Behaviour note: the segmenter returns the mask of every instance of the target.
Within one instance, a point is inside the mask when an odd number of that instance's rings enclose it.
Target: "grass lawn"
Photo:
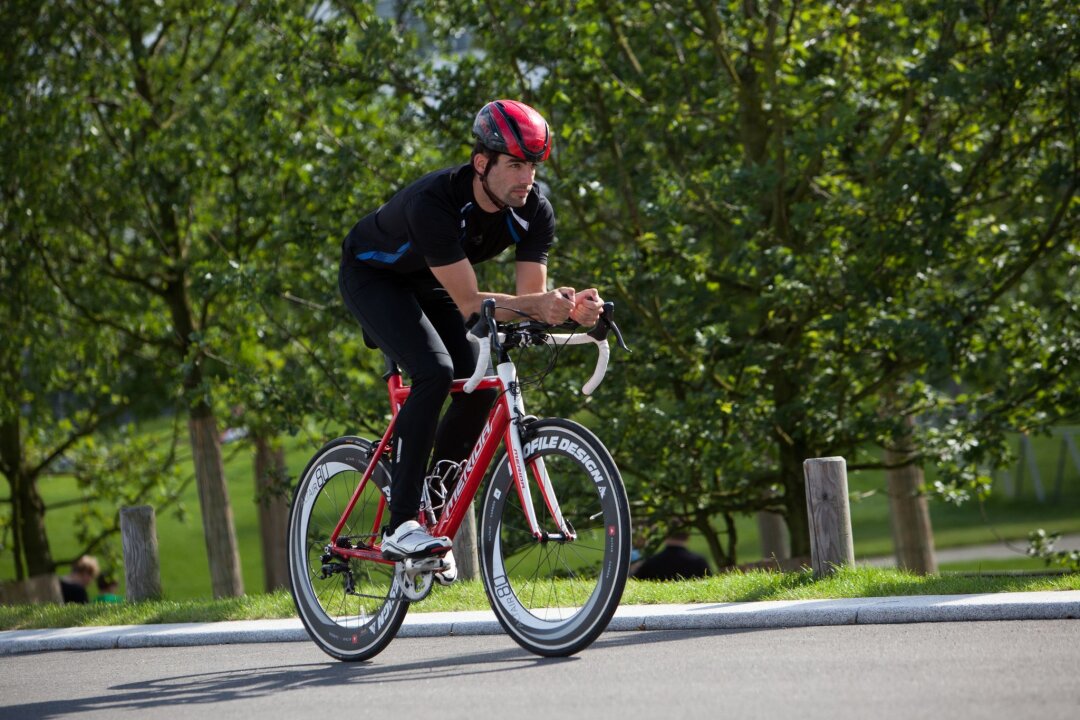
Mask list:
[[[859,567],[846,569],[830,577],[815,580],[810,572],[780,573],[759,571],[727,574],[689,581],[669,582],[628,581],[622,600],[622,605],[672,604],[849,598],[907,595],[943,595],[1048,590],[1080,590],[1080,574],[1032,577],[968,576],[941,576],[921,577],[893,569]],[[250,620],[295,617],[295,610],[288,592],[280,592],[220,600],[195,600],[73,606],[43,605],[0,606],[0,630],[60,627]],[[489,606],[480,581],[461,581],[447,588],[437,587],[428,598],[409,607],[411,612],[486,610]]]
[[[1000,536],[1026,544],[1027,533],[1038,527],[1053,531],[1080,533],[1080,472],[1067,462],[1059,497],[1054,495],[1061,445],[1061,438],[1033,438],[1046,500],[1041,502],[1036,498],[1030,472],[1025,465],[1025,479],[1014,499],[999,491],[982,506],[974,502],[955,508],[936,501],[930,504],[936,548],[998,542]],[[196,489],[193,480],[186,490],[180,510],[172,509],[158,513],[157,522],[163,587],[167,599],[176,602],[210,598],[211,590]],[[245,589],[252,594],[264,592],[256,508],[254,500],[253,454],[248,443],[225,444],[226,473],[239,545]],[[853,533],[857,558],[891,555],[893,550],[883,472],[857,472],[849,474]],[[59,560],[73,560],[77,551],[72,524],[82,508],[77,503],[48,513],[47,523],[53,554]],[[737,528],[740,540],[738,562],[750,562],[761,558],[755,517],[739,516]],[[287,441],[287,463],[290,474],[295,478],[322,441],[300,435]],[[1017,555],[1015,559],[964,564],[962,570],[1002,570],[1043,569],[1044,563]],[[40,484],[47,503],[79,498],[71,478],[49,477]],[[0,554],[0,580],[15,577],[9,553]],[[707,555],[703,542],[695,538],[691,546]],[[1016,487],[1016,467],[1008,471]],[[1004,490],[1004,473],[998,476]],[[1074,428],[1077,437],[1080,443],[1080,429]]]

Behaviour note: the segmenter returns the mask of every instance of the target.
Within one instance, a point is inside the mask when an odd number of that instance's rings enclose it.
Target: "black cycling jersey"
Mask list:
[[[555,222],[551,206],[534,184],[523,208],[509,208],[493,213],[484,212],[475,201],[472,184],[476,172],[471,165],[463,165],[430,173],[399,191],[385,204],[359,221],[348,234],[344,242],[345,256],[373,266],[406,273],[448,265],[467,258],[474,265],[497,255],[513,244],[516,248],[516,260],[546,264],[548,252],[554,240]]]

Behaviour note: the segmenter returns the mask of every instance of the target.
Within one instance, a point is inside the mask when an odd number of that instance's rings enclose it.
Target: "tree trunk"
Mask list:
[[[45,524],[45,504],[38,491],[35,479],[20,471],[16,475],[16,487],[13,494],[13,502],[17,507],[18,525],[15,529],[25,562],[27,578],[52,573],[55,568]]]
[[[125,572],[126,598],[130,601],[138,601],[159,599],[163,596],[162,589],[156,527],[156,516],[153,507],[145,505],[121,508],[120,513],[121,538]]]
[[[199,403],[192,409],[188,424],[192,449],[213,592],[215,598],[240,596],[244,594],[244,590],[233,517],[225,478],[220,444],[215,417],[210,407],[204,403]]]
[[[23,463],[20,428],[18,419],[0,422],[0,467],[7,479],[11,492],[13,535],[13,553],[17,580],[54,573],[55,568],[45,526],[45,504],[37,489],[36,478],[27,473]]]
[[[896,440],[895,446],[885,449],[885,458],[887,465],[894,466],[886,470],[887,484],[890,507],[890,516],[896,559],[899,567],[920,574],[932,574],[938,571],[935,554],[927,497],[920,492],[925,479],[922,467],[914,463],[906,464],[914,453],[910,429],[915,421],[909,416],[905,421],[909,431]]]
[[[253,439],[255,447],[255,479],[264,575],[264,587],[267,592],[288,586],[288,573],[286,543],[289,510],[288,477],[283,446],[279,442],[261,435],[255,435]]]
[[[474,503],[470,504],[463,521],[457,533],[453,539],[455,561],[458,568],[459,578],[467,580],[474,580],[480,577],[478,549],[478,537]]]
[[[761,547],[761,555],[763,560],[784,560],[790,558],[790,539],[786,522],[783,514],[767,511],[759,511],[756,515]]]
[[[731,554],[725,550],[719,534],[714,528],[708,518],[695,518],[694,526],[704,537],[715,565],[718,569],[722,570],[733,566],[735,561]],[[728,518],[725,513],[725,530],[730,533],[731,529],[728,523]]]
[[[58,577],[53,574],[48,574],[12,581],[0,581],[0,604],[9,605],[50,603],[63,604],[62,594]]]
[[[792,557],[808,557],[811,553],[809,521],[808,523],[805,484],[802,467],[807,451],[800,446],[788,446],[781,441],[780,452],[783,483],[785,489],[784,498],[788,528],[790,536],[790,553]]]
[[[163,288],[163,297],[168,305],[177,340],[178,360],[188,366],[182,382],[189,403],[189,431],[214,598],[244,595],[244,590],[232,511],[225,479],[220,440],[213,410],[206,398],[209,391],[202,369],[203,354],[193,345],[197,329],[186,288],[186,280],[182,272]],[[163,214],[164,233],[177,248],[181,248],[175,215],[168,211]]]

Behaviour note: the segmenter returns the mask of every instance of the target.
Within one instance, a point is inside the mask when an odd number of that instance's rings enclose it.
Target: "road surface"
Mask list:
[[[391,720],[416,713],[441,718],[545,718],[600,719],[771,718],[826,719],[1005,718],[1073,719],[1080,716],[1080,622],[1075,620],[1017,621],[855,625],[745,630],[607,632],[588,650],[568,659],[542,659],[526,653],[504,635],[395,640],[384,653],[368,663],[346,664],[334,661],[306,642],[36,653],[0,657],[0,718],[153,718],[245,719],[331,717]]]

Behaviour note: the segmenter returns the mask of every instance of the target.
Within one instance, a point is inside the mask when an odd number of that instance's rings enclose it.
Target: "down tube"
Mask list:
[[[509,417],[509,406],[504,402],[499,402],[494,406],[482,431],[466,463],[462,475],[446,505],[441,518],[434,529],[435,534],[454,537],[464,518],[465,514],[481,483],[499,444],[499,436],[506,433],[506,428],[512,427]]]

